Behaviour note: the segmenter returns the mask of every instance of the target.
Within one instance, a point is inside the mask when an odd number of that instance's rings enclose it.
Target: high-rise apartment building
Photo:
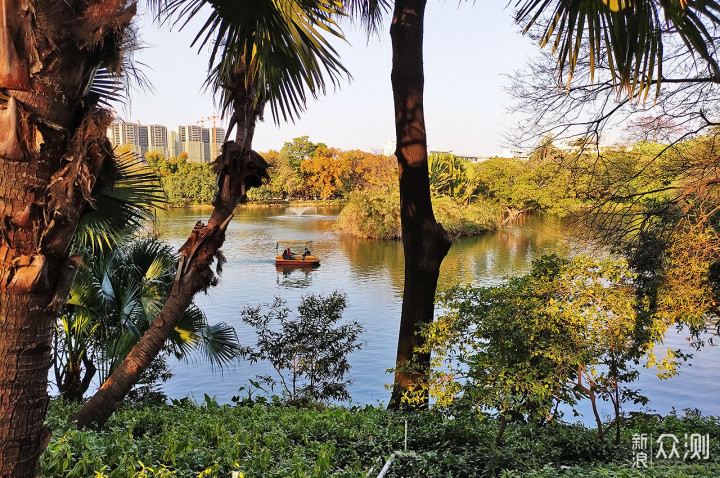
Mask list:
[[[189,125],[185,126],[178,126],[177,141],[175,146],[177,154],[187,152],[189,161],[202,162],[209,162],[213,161],[215,156],[220,154],[222,144],[224,140],[226,130],[223,128],[206,128],[195,125]]]
[[[148,143],[148,127],[146,126],[139,125],[138,130],[138,137],[139,139],[138,144],[147,151]]]
[[[208,142],[210,140],[204,141],[204,138],[208,138],[207,133],[205,135],[202,130],[205,129],[200,126],[194,125],[189,125],[185,126],[179,126],[178,131],[179,141],[184,142]]]
[[[148,139],[148,132],[147,128],[135,123],[117,121],[112,124],[110,137],[111,143],[115,147],[128,145],[131,151],[141,154],[147,153]]]
[[[128,145],[131,150],[143,155],[148,152],[159,152],[166,158],[175,157],[182,153],[187,153],[190,161],[206,163],[212,161],[216,155],[220,153],[226,132],[225,128],[206,128],[196,125],[188,125],[178,126],[177,131],[168,131],[166,126],[155,124],[143,126],[139,123],[129,123],[117,120],[108,131],[108,136],[114,146],[121,146]]]
[[[205,163],[209,161],[209,149],[207,148],[209,135],[201,126],[195,125],[178,126],[178,141],[176,145],[176,154],[187,153],[189,161]]]
[[[172,157],[169,150],[168,133],[166,126],[154,124],[147,126],[148,134],[148,144],[147,148],[148,152],[156,152],[161,154],[166,158]]]
[[[132,123],[117,121],[112,126],[112,132],[111,141],[114,146],[118,146],[126,144],[136,145],[140,145],[139,125]]]
[[[166,148],[168,145],[168,134],[166,126],[156,125],[148,125],[148,146],[158,148]]]
[[[220,145],[223,144],[226,133],[226,132],[225,128],[217,127],[215,130],[216,143]]]

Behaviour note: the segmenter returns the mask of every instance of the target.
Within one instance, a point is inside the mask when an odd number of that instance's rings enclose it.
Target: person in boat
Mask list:
[[[290,248],[287,248],[283,253],[282,255],[283,259],[289,260],[294,259],[294,255],[291,251]]]
[[[305,260],[306,256],[310,255],[311,254],[308,248],[306,246],[305,249],[302,255],[302,259]]]

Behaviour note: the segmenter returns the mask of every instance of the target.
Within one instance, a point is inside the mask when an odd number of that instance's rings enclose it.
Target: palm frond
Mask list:
[[[126,31],[122,38],[121,53],[121,63],[120,68],[123,85],[123,89],[126,93],[127,98],[131,97],[129,92],[135,89],[152,93],[154,89],[145,71],[149,66],[135,59],[135,53],[147,47],[147,44],[142,40],[137,25],[133,24],[131,28]]]
[[[586,45],[590,59],[591,78],[599,61],[604,58],[610,70],[615,86],[628,92],[634,97],[647,96],[651,87],[662,82],[663,48],[664,35],[676,33],[689,49],[707,63],[713,74],[720,74],[717,61],[707,47],[713,43],[714,35],[708,28],[719,26],[720,4],[714,1],[658,0],[559,0],[555,2],[548,0],[516,0],[516,22],[524,25],[525,32],[542,19],[548,21],[541,36],[541,47],[551,43],[553,52],[558,55],[558,70],[561,77],[567,74],[567,84],[571,81],[582,47]]]
[[[117,245],[127,233],[140,227],[144,222],[153,219],[156,208],[162,208],[167,201],[157,174],[134,153],[128,152],[116,157],[100,174],[93,190],[94,207],[88,206],[81,217],[74,239],[75,247],[84,247],[93,251]]]
[[[217,366],[221,369],[246,353],[246,349],[240,346],[236,331],[233,327],[222,322],[217,324],[209,325],[203,312],[193,304],[186,312],[170,336],[170,346],[178,358],[182,357],[187,358],[194,352],[200,352],[213,367]]]
[[[145,282],[156,283],[162,283],[169,287],[175,272],[174,265],[178,260],[178,256],[173,247],[154,238],[146,238],[134,241],[124,247],[127,262],[132,264],[138,269],[139,277],[137,278]]]
[[[200,341],[199,331],[207,326],[207,320],[203,311],[193,304],[184,313],[175,328],[171,333],[168,339],[170,348],[178,358],[187,357],[197,348]]]
[[[99,104],[112,109],[112,102],[125,104],[126,95],[123,86],[123,81],[119,77],[103,67],[96,73],[90,86],[89,93],[95,96]]]
[[[120,38],[121,43],[117,52],[104,60],[103,64],[96,72],[87,88],[86,94],[93,103],[112,109],[116,103],[127,107],[132,90],[138,89],[142,91],[153,91],[152,85],[143,70],[148,67],[144,63],[137,61],[133,54],[146,46],[141,40],[136,25],[131,25]]]
[[[104,351],[104,356],[108,358],[111,362],[106,372],[101,372],[100,379],[103,383],[128,355],[138,341],[138,337],[131,331],[127,331],[121,335],[118,340],[105,346]]]
[[[238,358],[247,354],[247,348],[240,346],[236,331],[233,327],[223,322],[210,325],[200,330],[201,344],[201,349],[207,359],[214,368],[216,366],[221,368],[230,364]]]
[[[345,12],[353,21],[359,21],[365,28],[369,35],[375,34],[379,34],[383,19],[385,15],[390,9],[391,5],[389,1],[385,0],[350,0],[344,2]]]
[[[109,271],[101,277],[99,289],[101,293],[104,300],[110,302],[115,300],[116,296],[111,278]]]
[[[232,84],[238,65],[245,65],[245,87],[250,91],[257,90],[256,105],[269,102],[274,122],[293,120],[304,110],[308,96],[316,97],[325,93],[328,82],[337,88],[342,77],[350,78],[349,72],[340,62],[339,55],[325,36],[345,39],[334,18],[344,15],[341,3],[333,0],[251,0],[247,1],[169,0],[154,0],[150,2],[165,14],[182,19],[181,28],[196,15],[208,13],[207,19],[197,34],[193,44],[202,48],[209,45],[211,49],[209,74],[206,84],[219,94],[224,111],[230,103],[231,93],[223,88]],[[211,11],[204,10],[203,6],[212,6]]]

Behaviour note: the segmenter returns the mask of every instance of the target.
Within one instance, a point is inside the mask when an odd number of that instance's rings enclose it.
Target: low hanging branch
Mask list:
[[[682,193],[676,198],[669,202],[674,204],[679,203],[692,194],[699,193],[703,190],[709,186],[714,185],[720,183],[720,178],[710,178],[704,180],[698,181],[688,186],[674,187],[672,188],[677,189],[681,189]]]

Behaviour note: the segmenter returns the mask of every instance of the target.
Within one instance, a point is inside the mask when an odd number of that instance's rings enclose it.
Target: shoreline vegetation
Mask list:
[[[475,413],[464,411],[451,416],[434,411],[408,413],[369,406],[348,408],[318,405],[300,408],[261,398],[236,398],[234,405],[221,405],[208,395],[200,405],[191,399],[173,400],[173,404],[143,404],[121,407],[102,430],[78,430],[66,421],[76,407],[55,399],[51,405],[46,424],[54,431],[51,441],[41,460],[41,477],[130,476],[159,477],[230,477],[235,470],[244,478],[301,476],[310,477],[375,477],[393,452],[407,448],[407,453],[398,453],[385,477],[457,477],[547,478],[559,476],[632,478],[650,476],[673,478],[714,476],[720,464],[720,424],[719,419],[688,410],[684,416],[639,414],[628,419],[619,444],[615,445],[609,437],[599,438],[596,431],[579,424],[553,422],[541,427],[527,423],[509,424],[502,447],[494,444],[498,423]],[[708,455],[683,460],[682,439],[693,434],[709,438]],[[658,459],[656,441],[663,434],[678,437],[680,459]],[[653,442],[652,455],[648,461],[649,468],[634,467],[641,435]]]
[[[312,143],[308,137],[300,137],[286,143],[280,151],[268,151],[261,154],[272,168],[270,181],[248,192],[248,203],[240,207],[261,208],[344,205],[335,226],[336,232],[374,239],[400,239],[398,175],[397,158],[355,150],[344,151],[319,143]],[[428,156],[429,179],[435,217],[451,238],[477,235],[510,224],[527,214],[540,213],[563,216],[587,202],[588,196],[583,192],[589,180],[581,174],[572,177],[567,170],[560,168],[555,156],[549,155],[523,160],[497,157],[474,163],[449,153],[433,153]],[[158,153],[147,153],[144,158],[160,177],[169,207],[196,207],[212,203],[215,186],[215,176],[210,165],[189,162],[186,154],[167,159]]]
[[[335,227],[338,232],[351,234],[359,237],[375,239],[397,239],[401,238],[399,199],[399,193],[395,191],[390,193],[367,191],[359,191],[352,194],[338,217]],[[433,207],[437,222],[441,224],[452,238],[476,235],[497,229],[502,224],[502,211],[499,206],[485,201],[479,201],[467,205],[461,204],[449,197],[433,197]]]
[[[398,193],[388,194],[363,191],[351,195],[349,199],[323,200],[258,200],[239,205],[238,208],[251,209],[266,209],[296,207],[324,207],[343,206],[334,225],[336,232],[369,239],[396,240],[401,238],[398,198]],[[451,238],[477,235],[494,230],[506,224],[501,206],[483,201],[467,205],[459,204],[448,197],[434,197],[433,206],[437,220],[445,229]],[[190,204],[186,205],[169,205],[167,209],[207,210],[213,207],[208,204]],[[521,217],[523,213],[518,213],[514,219]]]
[[[356,150],[346,151],[310,142],[307,136],[286,143],[282,150],[261,153],[273,171],[269,182],[248,192],[248,203],[239,207],[262,208],[344,205],[335,226],[336,232],[374,239],[400,239],[399,201],[397,161],[394,156],[379,155]],[[526,214],[536,212],[563,215],[582,202],[575,189],[569,188],[566,175],[560,174],[552,160],[524,161],[496,157],[476,164],[448,153],[434,153],[429,156],[429,177],[435,217],[451,237],[478,235],[505,225]],[[187,154],[167,159],[158,153],[147,153],[144,158],[160,177],[169,207],[210,207],[214,193],[215,177],[211,165],[188,162]]]

